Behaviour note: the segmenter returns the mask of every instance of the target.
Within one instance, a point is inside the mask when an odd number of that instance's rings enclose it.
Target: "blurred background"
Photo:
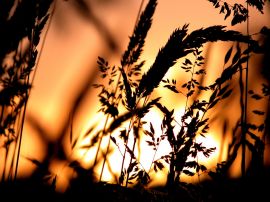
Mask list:
[[[59,192],[65,190],[74,174],[72,169],[68,167],[66,159],[78,159],[85,168],[89,167],[95,156],[94,152],[77,149],[72,150],[69,142],[70,124],[72,120],[72,133],[74,137],[81,137],[89,128],[102,120],[102,116],[97,112],[99,108],[98,91],[92,87],[92,84],[99,82],[97,60],[98,56],[107,59],[111,65],[120,66],[121,57],[127,46],[135,24],[141,4],[145,6],[148,1],[134,0],[55,0],[51,7],[51,16],[42,33],[41,43],[39,44],[40,56],[27,108],[25,124],[23,134],[21,154],[19,164],[19,177],[28,177],[35,171],[36,167],[29,159],[35,159],[41,162],[49,155],[51,155],[50,168],[58,176],[57,185]],[[153,20],[152,26],[147,37],[142,58],[146,60],[144,70],[148,70],[160,48],[164,46],[173,30],[189,23],[189,31],[214,25],[224,25],[231,29],[239,31],[246,35],[246,23],[242,23],[232,27],[229,19],[225,20],[223,15],[206,0],[192,0],[188,1],[170,0],[159,0]],[[203,160],[208,168],[213,168],[219,162],[226,160],[227,144],[230,139],[223,136],[225,119],[228,128],[227,133],[233,128],[240,112],[238,99],[232,99],[217,109],[214,114],[217,118],[213,123],[208,137],[204,142],[210,146],[217,148],[216,152],[208,159]],[[221,72],[225,54],[232,44],[230,43],[219,42],[205,45],[205,53],[207,57],[207,72],[206,83],[212,83]],[[259,13],[256,9],[250,7],[250,34],[257,34],[263,26],[270,26],[270,12],[269,1],[264,10],[264,14]],[[250,61],[251,72],[250,77],[250,89],[260,89],[263,79],[260,73],[260,63],[262,58],[258,57]],[[112,173],[120,171],[116,162],[120,159],[116,149],[115,154],[111,154],[111,165],[105,166],[103,181],[115,181]],[[179,95],[165,94],[169,91],[159,91],[156,96],[165,97],[164,102],[178,109],[180,116],[185,102],[176,96]],[[236,164],[232,169],[231,174],[233,178],[240,175],[240,166]],[[161,175],[153,184],[162,184],[166,181]],[[160,121],[154,113],[149,119],[156,123]],[[169,74],[179,78],[182,74],[176,74],[173,69]],[[260,108],[266,109],[268,103],[262,102]],[[265,158],[265,163],[270,165],[270,161]],[[236,3],[231,0],[227,3]],[[143,161],[147,162],[147,158]]]

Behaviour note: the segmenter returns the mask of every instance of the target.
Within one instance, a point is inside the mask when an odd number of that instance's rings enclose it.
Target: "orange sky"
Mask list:
[[[128,37],[132,31],[139,7],[141,1],[135,0],[114,0],[110,3],[101,4],[96,0],[88,1],[93,4],[93,11],[105,25],[109,31],[119,47],[119,52],[115,54],[109,51],[108,47],[91,21],[77,12],[72,1],[57,1],[55,14],[45,42],[45,46],[42,53],[31,96],[28,111],[39,116],[39,118],[48,124],[52,131],[57,129],[57,124],[52,124],[67,111],[68,100],[70,100],[77,85],[81,83],[87,74],[82,72],[93,72],[96,62],[97,57],[111,55],[108,59],[113,63],[119,64],[120,54],[124,51],[128,42]],[[192,30],[216,24],[220,24],[229,26],[229,20],[223,21],[224,16],[219,14],[218,10],[214,9],[212,5],[207,0],[193,1],[165,0],[160,0],[155,13],[152,27],[148,35],[146,44],[144,49],[143,58],[147,58],[148,66],[152,63],[159,49],[163,46],[174,29],[182,26],[186,23],[190,24],[189,29]],[[262,24],[270,24],[266,20],[269,13],[265,11],[266,15],[261,15],[256,11],[251,17],[250,24],[256,26],[251,26],[251,33],[258,32]],[[245,30],[245,23],[233,27],[234,29],[241,30]],[[54,114],[53,118],[50,114]]]
[[[88,76],[95,73],[97,56],[102,56],[109,60],[112,64],[118,65],[121,54],[126,48],[128,41],[128,37],[132,32],[141,1],[137,0],[121,0],[103,1],[104,5],[97,0],[88,0],[92,7],[93,12],[99,20],[103,22],[118,46],[118,52],[112,52],[89,17],[78,12],[73,1],[63,1],[57,0],[55,12],[45,42],[44,49],[42,53],[31,93],[27,111],[28,115],[34,116],[41,125],[47,130],[50,135],[49,139],[55,139],[54,135],[58,132],[63,120],[63,116],[67,117],[69,112],[69,105],[77,91],[78,86],[82,85]],[[186,23],[190,24],[189,29],[192,30],[217,24],[229,26],[230,20],[224,21],[224,15],[220,15],[218,10],[213,8],[212,4],[206,0],[192,0],[188,1],[170,0],[159,0],[158,6],[154,15],[154,20],[148,36],[142,57],[147,60],[146,67],[150,65],[154,59],[159,49],[163,46],[174,29],[182,26]],[[74,134],[79,134],[89,122],[90,115],[95,113],[98,109],[97,102],[97,91],[90,91],[79,112],[79,118],[75,120],[74,128]],[[39,139],[38,135],[32,135],[32,129],[26,125],[23,138],[22,156],[30,156],[38,159],[44,156],[37,151],[44,149],[41,143],[37,148],[38,143],[32,143],[30,148],[26,142],[32,142]],[[269,24],[269,12],[265,11],[265,15],[261,15],[252,9],[250,21],[251,26],[250,31],[252,34],[258,32],[262,25]],[[241,24],[232,28],[245,31],[245,24]],[[219,52],[223,50],[222,47],[213,47],[213,52]],[[210,63],[214,64],[220,58],[217,54]],[[218,70],[212,68],[212,75]],[[22,159],[22,164],[27,162]]]

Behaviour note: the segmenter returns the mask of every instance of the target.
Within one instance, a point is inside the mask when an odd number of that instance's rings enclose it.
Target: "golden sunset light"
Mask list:
[[[262,180],[269,180],[270,164],[269,125],[270,74],[269,70],[270,0],[255,1],[249,0],[193,0],[189,1],[169,0],[51,0],[12,0],[0,3],[0,57],[1,61],[0,78],[0,194],[20,193],[24,196],[34,194],[70,199],[93,195],[101,200],[124,201],[176,201],[181,198],[185,201],[244,201],[251,197],[258,201],[267,196]]]

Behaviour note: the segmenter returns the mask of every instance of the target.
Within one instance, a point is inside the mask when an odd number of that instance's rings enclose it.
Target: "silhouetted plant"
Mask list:
[[[207,0],[212,3],[214,7],[220,9],[220,13],[224,13],[225,15],[224,20],[225,20],[233,14],[232,20],[231,21],[231,25],[235,25],[239,23],[245,22],[248,18],[248,8],[244,5],[237,3],[236,3],[233,5],[230,4],[225,1],[219,0]],[[260,0],[256,1],[252,0],[247,0],[246,3],[248,5],[256,8],[259,12],[263,14],[263,10],[266,0]]]
[[[259,100],[262,99],[262,96],[249,89],[249,59],[252,52],[256,54],[268,54],[265,48],[265,44],[260,47],[259,46],[255,47],[252,44],[248,43],[248,48],[243,53],[247,54],[245,58],[245,63],[242,64],[247,66],[244,68],[241,64],[239,67],[239,90],[240,98],[239,96],[240,106],[241,112],[239,121],[235,129],[240,129],[240,140],[237,140],[237,133],[233,133],[233,140],[229,148],[229,154],[227,162],[223,162],[222,164],[218,164],[217,173],[221,174],[221,169],[224,175],[236,158],[240,147],[242,149],[241,160],[241,169],[242,177],[246,179],[246,170],[249,166],[249,170],[254,170],[248,175],[257,175],[260,173],[262,174],[263,167],[264,161],[264,150],[265,140],[258,135],[258,133],[262,133],[264,129],[266,121],[258,125],[251,123],[248,119],[249,114],[248,110],[250,110],[249,101],[249,95],[251,99]],[[250,36],[249,29],[249,6],[255,7],[259,12],[263,14],[263,10],[266,0],[262,1],[246,1],[246,5],[244,6],[240,4],[229,5],[226,1],[215,1],[209,0],[216,8],[220,8],[220,13],[225,13],[225,19],[230,16],[233,10],[233,18],[230,25],[233,25],[247,21],[247,35]],[[237,49],[234,58],[231,60],[234,61],[241,55],[241,49],[238,44]],[[266,113],[260,110],[256,110],[252,110],[253,115],[262,116]],[[246,148],[250,151],[252,156],[248,166],[247,160],[246,153]],[[269,29],[264,26],[258,34],[267,35]],[[228,60],[231,53],[231,49],[226,55],[225,60]],[[250,48],[254,50],[250,53]],[[213,176],[212,171],[209,175]]]
[[[172,151],[158,159],[153,158],[152,164],[155,171],[164,169],[163,161],[169,165],[169,170],[167,182],[167,187],[171,190],[180,184],[180,174],[184,174],[192,176],[196,173],[203,172],[207,170],[206,166],[199,164],[196,160],[198,153],[202,152],[207,158],[216,149],[212,148],[207,148],[200,143],[196,143],[196,135],[206,136],[209,127],[208,122],[209,118],[205,117],[206,113],[222,100],[230,96],[232,90],[229,86],[230,79],[238,72],[242,72],[241,65],[246,63],[249,57],[249,53],[258,48],[257,42],[252,40],[250,36],[244,36],[239,32],[231,30],[226,30],[224,26],[217,25],[196,30],[188,34],[188,24],[175,30],[164,47],[160,49],[154,62],[147,72],[143,74],[140,80],[132,78],[132,75],[141,76],[141,68],[144,64],[144,61],[138,62],[143,46],[147,31],[150,27],[151,18],[154,12],[156,1],[149,1],[145,11],[140,18],[121,61],[121,67],[110,66],[106,60],[102,58],[97,59],[102,78],[109,76],[108,81],[108,88],[103,84],[96,84],[95,87],[101,87],[101,93],[99,94],[101,105],[101,111],[113,117],[112,124],[107,127],[107,120],[102,134],[108,134],[115,145],[119,148],[119,144],[115,137],[111,135],[120,125],[129,120],[130,121],[128,127],[120,132],[120,139],[122,139],[125,150],[130,156],[130,162],[127,168],[123,168],[126,154],[123,154],[123,160],[119,182],[121,185],[126,180],[126,187],[135,178],[138,182],[147,184],[151,178],[142,166],[134,153],[135,143],[140,136],[144,134],[152,138],[147,143],[156,151],[161,141],[168,140]],[[204,58],[201,54],[204,43],[210,43],[216,41],[234,41],[249,44],[249,48],[242,53],[239,48],[232,59],[232,63],[225,68],[220,77],[216,79],[215,83],[208,86],[203,86],[198,82],[197,78],[206,74],[206,68],[203,68]],[[180,93],[185,96],[186,102],[185,111],[180,121],[174,119],[174,110],[170,110],[165,106],[160,103],[160,98],[151,99],[150,95],[161,83],[174,93]],[[143,125],[148,124],[140,120],[150,111],[152,107],[158,108],[164,115],[161,127],[162,136],[158,138],[152,125],[150,123],[150,130],[143,130]],[[183,91],[179,89],[176,79],[163,79],[171,67],[178,63],[181,58],[186,59],[180,68],[191,75],[191,79],[186,83],[182,84]],[[208,100],[191,100],[192,96],[201,91],[212,91],[211,95]],[[232,54],[232,48],[225,54],[224,65],[226,65]],[[132,148],[128,145],[131,129],[135,132],[133,135],[134,139]],[[187,58],[188,55],[194,55],[194,62]],[[175,123],[180,125],[179,131],[175,131]],[[121,103],[128,112],[121,112]],[[189,168],[195,168],[195,173],[191,172]],[[190,156],[195,160],[191,161],[187,160]],[[116,89],[110,89],[113,85]],[[115,79],[117,74],[119,79]],[[123,91],[125,96],[121,95]]]
[[[167,42],[158,52],[153,64],[144,72],[145,62],[141,60],[147,34],[151,27],[154,13],[157,6],[157,0],[150,0],[143,11],[139,11],[134,30],[130,37],[129,43],[118,64],[112,65],[103,57],[97,57],[97,63],[102,82],[92,86],[101,90],[98,96],[100,104],[99,112],[103,113],[105,117],[103,129],[94,132],[95,125],[88,129],[82,138],[91,137],[89,143],[78,147],[79,139],[74,137],[73,130],[73,118],[91,82],[91,77],[78,94],[73,104],[69,118],[62,128],[59,142],[47,144],[53,148],[59,146],[58,151],[62,152],[61,157],[68,161],[66,165],[73,169],[78,176],[72,180],[67,194],[90,192],[106,189],[112,185],[102,180],[105,165],[108,161],[112,142],[122,157],[120,176],[115,176],[119,188],[115,192],[133,185],[140,188],[148,185],[158,172],[167,170],[167,181],[164,187],[169,196],[163,197],[169,200],[181,191],[186,190],[196,200],[200,200],[204,193],[204,187],[196,187],[181,180],[183,175],[192,176],[207,173],[211,176],[214,183],[219,183],[221,189],[216,188],[212,190],[223,191],[224,182],[228,182],[228,172],[242,148],[241,169],[243,177],[263,175],[264,163],[265,136],[270,134],[266,130],[269,119],[269,112],[257,108],[251,109],[248,105],[248,99],[253,99],[257,101],[269,99],[269,83],[262,84],[262,92],[257,93],[249,88],[248,72],[249,68],[249,60],[253,54],[266,54],[266,43],[261,46],[252,36],[247,28],[247,35],[228,29],[221,25],[214,25],[189,32],[189,24],[185,24],[181,27],[175,29],[169,37]],[[11,144],[16,144],[17,151],[13,156],[11,167],[3,169],[2,182],[7,174],[9,179],[16,179],[25,112],[27,102],[31,88],[30,76],[37,60],[39,39],[42,30],[49,17],[48,12],[51,2],[39,0],[38,2],[20,1],[16,7],[15,11],[11,13],[15,1],[3,2],[0,8],[0,26],[5,28],[0,30],[1,40],[0,58],[1,62],[0,77],[0,107],[1,111],[0,120],[0,136],[5,138],[4,146],[7,151],[4,161],[6,165]],[[238,120],[230,133],[232,139],[229,145],[227,160],[217,164],[214,171],[200,163],[199,154],[203,154],[207,158],[215,151],[215,147],[209,148],[197,140],[198,135],[207,138],[211,125],[211,113],[218,105],[223,103],[233,95],[239,95],[239,100],[241,112]],[[228,50],[224,56],[223,70],[213,83],[205,85],[202,81],[208,74],[204,55],[204,45],[220,41],[236,43]],[[235,25],[249,20],[249,11],[248,6],[252,6],[262,13],[266,0],[257,1],[247,0],[245,6],[237,3],[231,5],[224,1],[214,0],[209,0],[220,12],[225,14],[225,20],[232,15],[231,25]],[[59,145],[67,131],[69,131],[69,142],[72,152],[78,149],[88,149],[97,147],[93,166],[87,169],[80,164],[79,159],[70,159]],[[54,192],[58,175],[50,171],[49,166],[51,158],[54,154],[50,153],[43,163],[34,158],[25,157],[31,162],[37,166],[36,178],[48,181],[51,188]],[[176,109],[172,109],[164,104],[162,97],[155,97],[154,91],[162,89],[178,95],[179,100],[185,100],[184,113],[180,118],[176,116]],[[151,162],[150,168],[146,169],[140,161],[139,154],[145,152],[139,149],[142,137],[146,138],[146,143],[154,152]],[[84,15],[90,14],[97,27],[104,31],[103,26],[88,8],[84,0],[79,0],[74,3]],[[145,120],[146,115],[153,110],[159,110],[162,114],[160,128],[155,128],[150,120]],[[183,82],[166,74],[175,66],[180,73],[187,75],[188,80]],[[266,117],[264,123],[256,124],[249,120],[249,109],[255,116]],[[156,156],[163,142],[167,142],[171,150],[161,156]],[[108,32],[101,32],[113,51],[116,47]],[[94,170],[99,162],[103,163],[98,177],[94,177]],[[109,142],[105,151],[100,147],[105,136],[109,137]],[[252,156],[248,167],[246,160],[246,148],[250,151]],[[259,34],[269,35],[269,29],[264,27]],[[33,127],[45,133],[39,125],[32,120]],[[155,193],[150,197],[143,192],[143,196],[147,199],[154,199]],[[224,121],[224,135],[227,130],[227,122]],[[207,97],[199,97],[202,92],[210,95]],[[15,174],[11,173],[15,165]],[[27,16],[22,18],[26,10]],[[234,84],[237,80],[238,88]],[[263,137],[258,136],[263,132]]]
[[[31,81],[30,77],[31,73],[34,69],[36,62],[38,53],[37,49],[40,39],[40,35],[49,17],[48,12],[51,2],[41,0],[35,2],[31,1],[22,1],[18,2],[13,0],[14,1],[5,1],[1,2],[0,11],[0,37],[1,46],[0,51],[0,108],[1,112],[0,119],[0,134],[3,141],[6,154],[4,158],[4,168],[1,181],[16,179],[20,150],[26,107],[31,87]],[[12,159],[8,159],[10,155],[12,155]],[[9,160],[11,164],[7,163]]]

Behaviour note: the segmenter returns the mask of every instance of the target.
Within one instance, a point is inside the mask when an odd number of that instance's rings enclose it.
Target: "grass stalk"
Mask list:
[[[23,134],[23,128],[26,114],[26,110],[29,94],[27,90],[26,94],[24,106],[23,111],[21,125],[18,136],[19,141],[18,144],[18,148],[16,156],[16,164],[15,166],[14,179],[12,180],[16,181],[18,172],[19,161],[20,157],[21,145]],[[27,77],[27,83],[29,83],[29,74]]]
[[[242,85],[242,88],[241,93],[245,95],[240,99],[244,99],[244,102],[241,104],[243,109],[242,110],[243,115],[240,116],[242,116],[241,119],[242,125],[241,123],[242,130],[241,141],[242,145],[241,164],[241,170],[242,178],[244,179],[246,175],[246,142],[247,124],[247,119],[248,101],[248,86],[249,80],[248,82],[249,70],[249,58],[246,63],[245,80],[245,89]],[[249,37],[250,36],[249,31],[249,5],[250,4],[246,3],[247,13],[248,13],[246,27],[247,36]],[[249,41],[247,44],[249,50],[250,45]],[[249,56],[249,51],[247,54],[248,58]],[[243,70],[240,70],[240,76],[242,71]],[[244,93],[243,91],[244,89]]]
[[[101,144],[103,138],[104,132],[106,129],[108,120],[110,115],[108,114],[107,113],[106,120],[104,126],[103,132],[101,136],[101,138],[98,145],[97,151],[95,157],[94,166],[96,165],[97,161],[97,159]],[[105,155],[105,159],[103,160],[102,169],[100,175],[100,181],[102,178],[103,172],[106,160],[107,152],[109,148],[110,144],[111,138],[110,138],[109,138],[107,147]],[[135,23],[133,33],[138,22],[140,15],[141,14],[144,2],[144,0],[142,0],[140,6],[139,11],[138,11]],[[122,74],[119,74],[114,91],[115,96],[117,93],[120,82],[120,81],[122,78]],[[126,147],[125,150],[123,157],[121,168],[121,174],[123,170],[123,168],[126,152]],[[110,137],[111,137],[111,133],[110,132]],[[122,68],[124,68],[123,66]]]
[[[243,70],[241,65],[240,67],[239,74],[239,78],[240,96],[240,102],[241,116],[240,120],[241,130],[241,144],[242,148],[241,159],[241,174],[243,178],[245,175],[245,162],[246,154],[245,150],[246,144],[245,142],[246,138],[246,132],[245,127],[246,129],[245,116],[245,104],[244,91],[243,74]]]
[[[31,90],[31,86],[26,92],[22,115],[22,119],[20,125],[21,123],[20,129],[18,135],[18,146],[16,157],[16,161],[14,175],[14,179],[12,180],[16,181],[18,172],[19,162],[21,149],[21,145],[23,136],[23,131],[26,113],[27,105],[29,98]],[[29,85],[33,83],[38,67],[40,59],[45,43],[49,29],[51,26],[52,19],[55,11],[56,5],[56,1],[54,1],[54,3],[48,26],[46,32],[45,30],[45,35],[42,42],[41,47],[41,49],[38,56],[34,70],[33,76],[31,82],[30,79],[30,75],[28,74],[26,78],[26,84]],[[32,55],[34,52],[35,46],[33,40],[35,32],[35,31],[33,28],[32,31],[30,45],[29,58],[31,61]]]

